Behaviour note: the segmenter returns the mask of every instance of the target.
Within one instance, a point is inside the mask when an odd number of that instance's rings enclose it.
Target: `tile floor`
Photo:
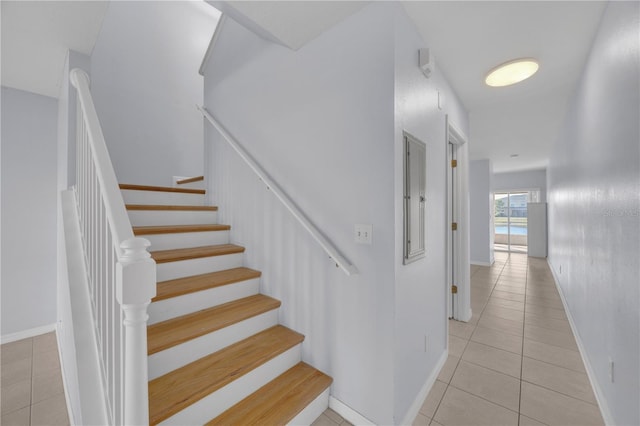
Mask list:
[[[435,384],[426,399],[415,421],[414,425],[564,425],[604,425],[603,421],[573,335],[547,263],[544,259],[529,258],[522,254],[496,253],[496,263],[491,267],[471,266],[471,290],[473,317],[469,323],[449,321],[449,356]]]
[[[522,254],[496,253],[496,263],[490,267],[472,266],[471,277],[473,318],[467,323],[449,321],[449,357],[414,421],[414,425],[508,425],[529,426],[542,425],[583,426],[604,424],[553,279],[545,260],[530,258]],[[63,389],[55,333],[44,335],[0,346],[1,367],[2,425],[69,425]],[[328,408],[312,426],[347,426],[351,424]]]
[[[66,402],[63,388],[57,344],[55,333],[51,332],[46,334],[6,344],[0,345],[1,371],[0,389],[1,395],[1,419],[0,424],[4,426],[19,425],[69,425]]]

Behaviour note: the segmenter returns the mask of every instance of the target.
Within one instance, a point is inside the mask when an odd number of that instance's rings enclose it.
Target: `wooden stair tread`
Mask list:
[[[179,188],[159,186],[144,185],[128,184],[119,184],[120,190],[134,190],[145,191],[168,192],[186,193],[195,194],[204,194],[207,192],[203,189]]]
[[[224,244],[220,245],[215,245],[174,249],[154,251],[150,252],[151,256],[158,264],[163,263],[192,259],[224,255],[244,252],[245,248],[243,247],[231,244]]]
[[[332,384],[332,378],[305,363],[301,362],[224,412],[214,419],[207,423],[207,426],[222,425],[286,425],[310,403]]]
[[[151,300],[153,302],[213,288],[242,281],[260,277],[262,272],[247,268],[241,267],[226,270],[171,280],[160,282],[157,285],[157,292],[156,297]]]
[[[127,204],[126,207],[127,210],[143,210],[176,211],[217,211],[219,207],[215,206],[201,206],[195,205],[191,206],[187,205],[158,205],[136,204]]]
[[[186,184],[195,182],[202,181],[204,180],[204,176],[194,176],[196,177],[192,177],[183,179],[176,181],[176,184]]]
[[[153,380],[149,384],[149,406],[150,424],[156,424],[168,418],[185,408],[272,359],[303,341],[304,336],[282,326],[278,325],[250,337]]]
[[[257,294],[192,313],[148,326],[147,331],[148,356],[193,339],[277,308],[281,305],[280,301],[261,294]]]
[[[231,229],[230,225],[212,224],[206,225],[176,225],[154,226],[139,226],[133,227],[133,232],[135,236],[179,233],[225,231]]]

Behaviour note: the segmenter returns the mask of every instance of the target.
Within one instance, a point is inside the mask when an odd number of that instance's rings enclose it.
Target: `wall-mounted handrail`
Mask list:
[[[274,194],[277,198],[294,217],[312,237],[335,262],[338,267],[342,269],[345,274],[349,275],[358,274],[357,268],[343,256],[333,243],[326,238],[320,231],[296,205],[290,198],[233,136],[202,106],[197,106],[203,115],[217,130],[242,159],[265,184]]]
[[[96,331],[96,347],[100,360],[99,375],[103,380],[105,406],[110,418],[110,424],[121,425],[148,425],[147,320],[147,307],[156,293],[156,272],[155,263],[147,250],[150,244],[146,239],[134,237],[133,232],[106,145],[90,91],[88,74],[79,69],[73,69],[70,73],[70,81],[77,90],[77,111],[76,184],[75,188],[78,216],[86,266],[93,325]]]

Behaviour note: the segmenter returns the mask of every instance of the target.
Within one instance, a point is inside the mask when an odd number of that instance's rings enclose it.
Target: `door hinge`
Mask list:
[[[451,166],[452,168],[456,168],[457,166],[457,161],[456,159],[452,159],[451,162]]]
[[[451,229],[454,231],[458,230],[457,229],[457,223],[455,222],[453,222],[451,226]]]
[[[456,285],[452,285],[451,290],[452,294],[457,294],[458,289]]]

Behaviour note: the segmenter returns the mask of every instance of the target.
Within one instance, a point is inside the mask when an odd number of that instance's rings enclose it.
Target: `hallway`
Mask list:
[[[603,425],[603,421],[559,295],[546,261],[518,254],[496,253],[496,261],[492,267],[472,266],[471,275],[473,317],[469,323],[449,321],[449,357],[414,423],[418,425],[582,425]]]

